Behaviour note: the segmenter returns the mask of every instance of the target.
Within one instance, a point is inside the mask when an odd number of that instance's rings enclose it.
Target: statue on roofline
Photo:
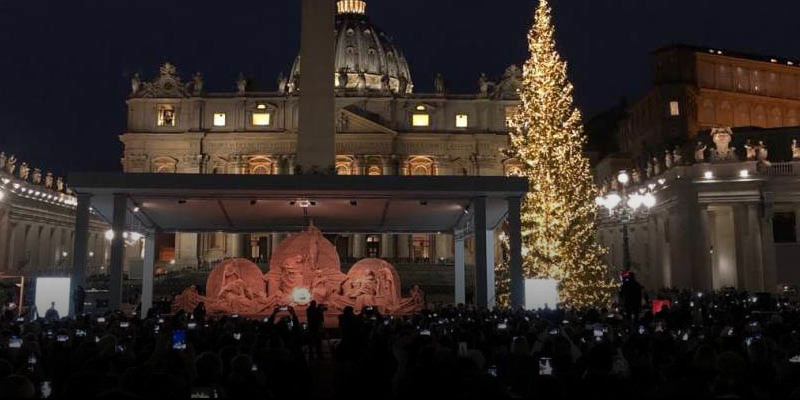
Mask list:
[[[446,90],[444,78],[442,73],[437,73],[435,79],[434,85],[436,94],[440,95],[444,95]]]
[[[17,158],[12,154],[9,158],[7,162],[7,170],[9,174],[13,175],[16,169]]]
[[[744,146],[746,154],[746,160],[748,161],[752,161],[756,160],[757,156],[757,150],[756,146],[753,145],[750,139],[748,139],[745,144]]]
[[[672,168],[674,166],[673,153],[669,150],[665,150],[665,167],[667,170]]]
[[[32,176],[32,183],[37,184],[37,185],[42,183],[42,174],[40,169],[38,168],[34,168]]]
[[[26,162],[22,162],[20,166],[19,173],[19,178],[24,181],[28,181],[27,180],[29,176],[30,170],[27,163]]]
[[[278,85],[278,92],[282,94],[285,94],[287,90],[287,80],[286,75],[282,72],[281,72],[278,77],[277,83]]]
[[[140,76],[138,73],[134,73],[131,78],[131,95],[136,95],[139,91],[141,87],[142,83]]]
[[[192,91],[193,95],[198,96],[202,94],[204,89],[204,82],[202,74],[200,72],[196,72],[193,77]]]
[[[792,142],[791,146],[792,156],[793,160],[800,160],[800,146],[798,146],[798,142],[797,139],[793,139]]]
[[[679,146],[676,146],[674,150],[673,151],[673,162],[675,166],[679,166],[682,165],[682,156],[681,151]]]
[[[712,161],[720,162],[729,161],[737,161],[738,158],[735,153],[736,148],[730,146],[733,136],[731,128],[714,128],[711,133],[712,139],[715,145],[715,149],[712,150],[712,155],[711,157]]]
[[[240,73],[237,78],[236,82],[237,92],[240,96],[241,95],[245,94],[247,87],[247,79],[245,78],[244,74]]]
[[[760,163],[765,164],[769,164],[768,156],[769,154],[768,149],[766,145],[763,141],[759,141],[757,147],[757,159]]]
[[[481,73],[478,81],[479,95],[481,98],[485,98],[489,97],[490,92],[495,85],[494,83],[488,80],[485,73]]]
[[[707,148],[707,147],[702,141],[698,141],[695,151],[695,158],[696,162],[700,163],[705,162],[705,152]]]

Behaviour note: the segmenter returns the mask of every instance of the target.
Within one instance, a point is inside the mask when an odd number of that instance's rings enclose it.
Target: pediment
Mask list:
[[[397,132],[385,126],[379,122],[377,117],[358,109],[351,107],[347,107],[339,110],[337,114],[337,119],[336,123],[337,133],[351,134],[364,133],[381,133],[393,135],[397,135]]]

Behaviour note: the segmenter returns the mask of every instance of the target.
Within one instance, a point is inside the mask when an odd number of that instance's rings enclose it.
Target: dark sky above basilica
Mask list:
[[[147,80],[157,73],[159,64],[168,60],[176,64],[185,80],[198,70],[204,74],[209,91],[232,91],[237,73],[244,72],[258,89],[275,90],[277,73],[288,71],[299,47],[299,0],[236,0],[214,1],[154,0],[0,0],[0,150],[17,153],[20,158],[60,173],[72,170],[120,170],[121,146],[116,137],[124,131],[125,111],[124,101],[130,89],[129,76],[138,71]],[[558,33],[559,48],[569,63],[578,105],[590,116],[618,103],[621,98],[636,99],[649,85],[649,51],[671,43],[704,45],[752,53],[800,59],[800,25],[795,21],[800,12],[800,2],[779,0],[552,0]],[[392,36],[408,58],[417,93],[432,90],[434,74],[441,70],[453,92],[472,93],[481,72],[497,77],[510,63],[521,63],[526,55],[525,38],[536,0],[368,0],[368,12],[373,22]]]

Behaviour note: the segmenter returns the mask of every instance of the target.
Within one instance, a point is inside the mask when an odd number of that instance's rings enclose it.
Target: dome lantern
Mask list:
[[[353,14],[366,15],[366,2],[362,0],[338,0],[337,3],[337,14]]]

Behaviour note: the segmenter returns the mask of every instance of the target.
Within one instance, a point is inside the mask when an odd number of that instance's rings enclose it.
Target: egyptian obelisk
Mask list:
[[[335,164],[335,100],[334,96],[335,54],[334,34],[335,26],[335,0],[302,0],[301,54],[299,87],[300,95],[299,108],[299,130],[297,148],[297,164],[306,175],[315,169],[323,174],[329,172]]]

